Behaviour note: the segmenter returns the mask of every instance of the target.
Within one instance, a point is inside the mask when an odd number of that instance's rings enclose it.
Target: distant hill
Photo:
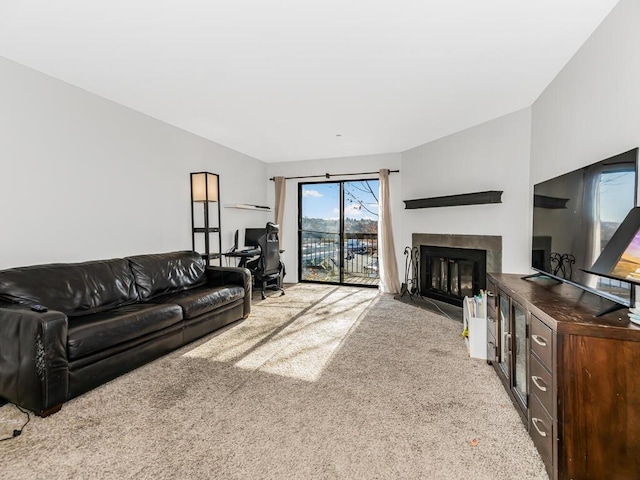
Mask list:
[[[306,231],[324,233],[333,233],[337,234],[339,231],[339,219],[330,219],[303,217],[302,222],[302,229]],[[355,219],[347,218],[345,221],[345,233],[377,234],[378,223],[377,220],[361,219]]]
[[[608,241],[619,227],[620,223],[616,222],[601,222],[601,241]]]

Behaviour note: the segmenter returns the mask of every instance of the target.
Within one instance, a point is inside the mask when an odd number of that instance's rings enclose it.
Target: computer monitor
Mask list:
[[[266,228],[245,228],[245,246],[252,247],[258,247],[259,245],[258,241],[260,237],[266,234]]]
[[[236,229],[234,235],[234,243],[232,249],[232,250],[234,253],[237,249],[238,251],[239,243],[239,231],[240,230]]]

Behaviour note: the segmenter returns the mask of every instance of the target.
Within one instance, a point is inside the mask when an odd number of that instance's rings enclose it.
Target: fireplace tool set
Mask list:
[[[407,246],[404,251],[405,259],[405,271],[404,282],[401,286],[400,296],[403,296],[408,293],[412,300],[415,294],[416,295],[421,297],[419,285],[419,276],[418,272],[419,264],[419,251],[418,247],[411,247]]]

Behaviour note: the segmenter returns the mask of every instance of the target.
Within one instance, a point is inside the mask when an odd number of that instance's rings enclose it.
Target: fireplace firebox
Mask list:
[[[486,276],[487,254],[485,250],[420,245],[420,285],[421,295],[462,307],[464,297],[478,294],[480,290],[486,288]]]

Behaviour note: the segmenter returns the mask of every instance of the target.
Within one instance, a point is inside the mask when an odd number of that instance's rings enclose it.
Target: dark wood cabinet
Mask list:
[[[518,275],[490,274],[486,285],[491,293],[488,311],[487,351],[496,353],[488,357],[517,407],[546,466],[552,480],[640,479],[640,374],[640,328],[630,323],[625,310],[599,317],[594,315],[610,302],[575,287],[542,278],[523,280]]]
[[[562,399],[563,454],[560,458],[560,466],[568,478],[603,479],[640,479],[640,382],[637,369],[640,365],[640,342],[583,335],[562,335],[560,348],[561,355],[560,362],[563,366],[562,382],[559,386],[558,396]]]

